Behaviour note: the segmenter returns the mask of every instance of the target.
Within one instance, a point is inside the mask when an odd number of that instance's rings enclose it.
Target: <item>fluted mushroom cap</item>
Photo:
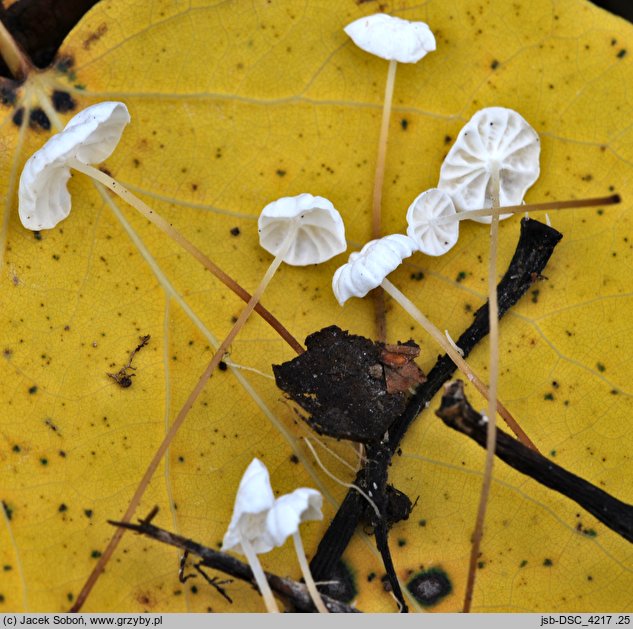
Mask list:
[[[407,236],[399,234],[393,234],[369,242],[358,252],[350,254],[349,261],[335,272],[332,285],[335,296],[341,306],[351,297],[363,297],[371,290],[379,286],[387,276],[401,264],[403,259],[410,256],[417,249],[413,240]]]
[[[110,156],[120,140],[124,127],[131,121],[126,105],[120,102],[102,102],[86,108],[73,117],[61,132],[52,136],[46,143],[27,160],[21,175],[18,194],[19,200],[19,216],[24,227],[36,231],[53,228],[60,222],[67,217],[71,209],[71,197],[66,185],[70,177],[69,159],[75,159],[86,164],[100,163]]]
[[[457,242],[459,234],[459,221],[439,222],[443,218],[449,217],[456,214],[456,209],[449,195],[438,188],[433,188],[419,194],[408,209],[406,217],[408,225],[407,234],[416,244],[418,249],[427,255],[436,256],[442,255],[452,248]]]
[[[292,245],[283,259],[288,265],[301,266],[321,263],[345,251],[347,247],[343,219],[330,201],[322,197],[304,193],[293,197],[283,197],[265,206],[260,215],[258,223],[261,246],[274,256],[280,252],[286,236],[295,221],[299,221],[299,227]]]
[[[478,111],[462,129],[442,164],[438,186],[450,195],[458,212],[492,207],[491,181],[493,172],[497,169],[499,176],[499,205],[517,205],[522,203],[525,192],[538,178],[540,171],[539,165],[540,143],[538,134],[518,113],[510,109],[499,107],[490,107]],[[491,223],[491,217],[478,217],[471,220],[486,223]],[[509,213],[500,217],[507,218]]]

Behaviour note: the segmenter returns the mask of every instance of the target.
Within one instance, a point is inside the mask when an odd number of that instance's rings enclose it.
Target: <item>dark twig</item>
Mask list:
[[[587,481],[566,470],[538,453],[534,452],[506,433],[498,429],[495,453],[499,458],[518,471],[529,476],[541,484],[562,494],[574,501],[608,527],[628,541],[633,543],[633,506],[619,500]],[[468,436],[484,448],[486,447],[486,425],[481,416],[470,405],[464,394],[463,383],[459,380],[446,385],[446,390],[443,396],[440,409],[435,414],[442,419],[446,425]]]
[[[201,560],[197,565],[221,571],[233,577],[247,582],[256,587],[251,568],[246,564],[225,553],[213,550],[194,541],[152,525],[146,517],[137,524],[123,522],[109,521],[113,526],[125,528],[159,541],[179,548],[186,552],[198,556]],[[316,609],[305,585],[291,579],[269,573],[265,573],[271,588],[275,593],[290,604],[294,611],[315,613]],[[358,609],[322,594],[323,602],[332,613],[358,613]]]
[[[401,613],[406,613],[408,609],[395,570],[388,543],[388,522],[386,517],[388,505],[386,489],[387,485],[388,467],[391,456],[383,443],[377,446],[368,444],[366,452],[367,460],[366,469],[366,478],[371,479],[368,483],[366,490],[373,500],[381,515],[377,520],[372,522],[374,529],[374,533],[377,548],[381,554],[383,562],[392,591],[399,604]]]
[[[497,287],[500,319],[525,294],[544,269],[562,235],[551,227],[534,220],[524,218],[521,222],[521,231],[514,255],[504,276]],[[344,552],[364,512],[365,503],[358,493],[352,490],[347,494],[320,542],[316,553],[311,562],[311,570],[316,580],[327,580]],[[408,428],[443,385],[455,373],[455,365],[447,355],[442,355],[428,374],[426,382],[419,386],[404,412],[390,428],[387,446],[391,455],[395,454]],[[475,312],[473,322],[456,341],[466,357],[488,333],[488,307],[486,303]],[[356,477],[355,484],[367,485],[373,482],[362,468]]]

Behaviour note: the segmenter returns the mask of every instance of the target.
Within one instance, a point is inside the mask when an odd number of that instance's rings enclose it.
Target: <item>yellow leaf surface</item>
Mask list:
[[[6,200],[0,319],[1,333],[0,498],[5,506],[0,523],[0,611],[59,611],[68,609],[112,534],[106,520],[120,517],[157,445],[243,305],[232,293],[129,207],[78,174],[70,182],[74,211],[58,228],[35,235],[22,227],[17,216],[17,179],[25,159],[49,137],[49,132],[14,124],[15,108],[44,106],[54,127],[71,116],[50,111],[51,89],[67,89],[79,108],[104,100],[124,100],[133,116],[121,143],[104,167],[165,217],[247,289],[254,289],[271,258],[258,247],[256,217],[269,200],[308,191],[331,199],[344,217],[352,250],[367,241],[376,149],[387,63],[358,50],[341,30],[349,21],[378,9],[374,2],[121,2],[100,2],[69,35],[60,52],[61,63],[18,88],[15,103],[2,106],[0,179]],[[398,66],[383,205],[387,232],[404,230],[406,208],[419,192],[436,184],[442,159],[462,125],[482,106],[500,105],[518,110],[542,136],[541,177],[527,194],[528,201],[605,195],[616,189],[625,200],[619,207],[549,213],[553,226],[564,234],[541,281],[502,321],[500,397],[545,454],[624,501],[632,501],[631,373],[631,298],[633,168],[631,26],[578,0],[411,2],[383,2],[386,12],[427,22],[437,36],[437,50],[417,64]],[[214,547],[223,537],[241,474],[254,455],[268,464],[275,490],[283,493],[301,484],[326,491],[325,522],[303,525],[305,547],[311,555],[345,491],[321,471],[300,439],[311,433],[272,382],[270,365],[292,358],[292,351],[255,315],[232,346],[229,370],[216,373],[196,403],[141,503],[139,517],[158,504],[157,524]],[[632,547],[571,502],[497,462],[474,598],[473,611],[632,611]],[[389,534],[398,575],[405,586],[422,568],[445,572],[452,589],[431,611],[460,611],[484,458],[483,451],[436,419],[437,398],[411,429],[389,477],[417,503],[409,520],[395,525]],[[233,607],[198,579],[179,584],[177,551],[128,533],[86,603],[86,611],[262,611],[261,600],[246,583],[229,585]],[[462,224],[459,245],[438,260],[416,255],[390,278],[440,327],[456,338],[485,299],[488,240],[485,225]],[[281,268],[262,300],[299,339],[333,322],[356,333],[373,336],[372,302],[353,300],[340,309],[330,290],[331,275],[344,256],[316,268]],[[383,569],[372,540],[359,529],[345,557],[358,591],[357,606],[366,611],[395,611],[394,601],[382,588]],[[389,303],[389,340],[416,338],[422,345],[421,367],[430,369],[438,350],[395,304]],[[135,356],[133,385],[123,390],[105,374],[118,371],[145,333],[152,341]],[[299,578],[299,568],[289,546],[261,558],[265,567]],[[519,219],[501,223],[499,269],[505,269],[518,238]],[[327,469],[349,482],[354,473],[317,445]],[[357,457],[351,444],[322,441],[353,466]],[[484,342],[472,355],[471,363],[485,377],[488,347]],[[484,401],[469,390],[474,406],[483,409]]]

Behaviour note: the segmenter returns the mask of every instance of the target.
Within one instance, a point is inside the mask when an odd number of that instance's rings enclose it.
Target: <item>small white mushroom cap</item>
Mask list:
[[[268,534],[266,521],[269,510],[273,507],[275,500],[268,471],[265,465],[255,457],[244,473],[237,491],[232,519],[223,540],[222,551],[233,550],[244,555],[241,541],[242,537],[246,538],[251,544],[256,553],[265,553],[275,547],[274,539]]]
[[[540,170],[539,165],[540,143],[538,134],[518,113],[510,109],[499,107],[490,107],[478,111],[462,129],[442,164],[438,186],[450,195],[458,211],[481,209],[492,206],[491,175],[496,169],[499,174],[499,205],[517,205],[522,203],[525,192],[538,178]],[[491,217],[479,217],[471,220],[486,223],[491,223]],[[499,218],[507,218],[511,214],[504,214]]]
[[[258,222],[260,245],[272,255],[278,255],[287,234],[294,224],[298,222],[298,229],[294,241],[283,259],[289,265],[302,266],[324,262],[346,250],[345,230],[342,218],[331,202],[322,197],[304,193],[293,197],[283,197],[265,206],[260,215]]]
[[[53,136],[36,152],[27,160],[21,175],[19,187],[19,216],[24,227],[33,230],[51,229],[68,216],[71,208],[71,197],[66,185],[71,175],[67,162],[73,158],[86,164],[100,163],[110,156],[118,144],[125,126],[131,120],[126,106],[119,102],[102,102],[85,109],[72,118],[61,132]]]
[[[276,500],[274,506],[268,513],[266,520],[266,524],[268,532],[276,546],[282,546],[288,537],[298,532],[300,523],[311,520],[321,520],[323,516],[321,510],[323,499],[321,494],[317,490],[308,488],[299,488],[289,494],[283,495]]]
[[[453,216],[457,213],[450,195],[437,188],[433,188],[419,194],[408,209],[406,217],[408,225],[407,234],[414,241],[421,252],[433,256],[438,256],[442,255],[452,248],[457,242],[459,233],[459,221],[454,221],[438,223],[437,219]]]
[[[434,35],[426,23],[422,22],[413,22],[382,13],[372,15],[358,19],[346,26],[344,30],[359,48],[365,51],[387,60],[393,60],[403,63],[415,63],[421,59],[428,53],[436,49],[436,43]]]
[[[379,286],[387,276],[401,264],[403,259],[412,255],[416,248],[414,241],[407,236],[399,234],[393,234],[368,242],[360,251],[351,254],[347,263],[339,268],[334,274],[332,284],[334,295],[341,306],[351,297],[363,297],[371,290]]]

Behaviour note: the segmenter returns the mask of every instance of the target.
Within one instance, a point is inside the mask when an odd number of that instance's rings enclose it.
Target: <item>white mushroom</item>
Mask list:
[[[294,197],[284,197],[270,203],[263,208],[258,223],[260,235],[260,245],[275,256],[256,289],[227,336],[220,345],[215,356],[222,357],[237,334],[246,322],[282,262],[289,264],[302,266],[321,263],[342,252],[347,248],[343,220],[330,201],[324,198],[305,193]]]
[[[300,524],[305,521],[322,519],[322,496],[318,491],[308,488],[300,488],[275,500],[267,467],[255,457],[244,473],[237,492],[233,514],[222,544],[222,551],[232,550],[246,556],[269,613],[279,611],[260,563],[257,555],[284,545],[289,536],[293,537],[298,558],[305,581],[314,603],[320,613],[328,613],[314,582],[308,565],[299,531]]]
[[[414,22],[383,13],[379,13],[360,18],[346,26],[344,30],[357,46],[367,52],[387,60],[405,63],[416,63],[428,53],[436,49],[436,44],[434,36],[427,24],[423,22]]]
[[[242,477],[237,491],[232,518],[223,540],[223,551],[232,550],[246,555],[243,544],[251,546],[256,553],[266,553],[276,546],[271,536],[267,535],[265,523],[268,512],[274,504],[275,498],[270,482],[269,473],[265,465],[259,459],[254,458],[245,471]]]
[[[343,221],[331,202],[325,198],[304,193],[293,197],[284,197],[270,203],[262,209],[258,222],[260,245],[274,256],[280,256],[288,265],[301,266],[321,263],[343,252],[347,248]]]
[[[357,46],[365,51],[390,61],[389,65],[384,98],[382,120],[378,148],[372,208],[372,238],[378,238],[381,234],[381,203],[390,115],[397,67],[397,63],[416,63],[428,53],[436,49],[436,41],[428,25],[422,22],[413,22],[382,13],[379,13],[358,19],[346,26],[344,30]]]
[[[456,210],[450,195],[437,188],[433,188],[419,194],[408,209],[406,217],[408,225],[407,235],[414,240],[419,250],[427,255],[436,256],[443,255],[457,243],[459,232],[459,221],[455,221]]]
[[[518,113],[510,109],[499,107],[490,107],[478,111],[462,129],[442,164],[438,186],[450,195],[458,211],[476,210],[489,207],[520,204],[526,191],[537,179],[540,171],[539,166],[540,141],[537,133]],[[491,217],[475,216],[474,221],[490,223]],[[503,215],[499,218],[505,218],[510,215]]]
[[[341,306],[351,297],[364,297],[371,290],[387,282],[386,276],[400,266],[404,258],[411,256],[416,249],[414,241],[405,235],[394,234],[367,242],[360,252],[351,253],[348,262],[337,269],[333,277],[333,290],[336,298]]]
[[[276,500],[275,504],[268,514],[267,519],[268,532],[275,541],[277,546],[283,545],[288,537],[292,536],[297,556],[306,585],[317,610],[321,613],[329,613],[319,593],[311,573],[299,531],[300,524],[305,521],[316,520],[322,520],[323,516],[321,510],[323,498],[317,490],[306,488],[299,488],[291,493],[283,495]]]
[[[269,510],[273,507],[275,500],[266,466],[255,457],[244,473],[237,491],[233,514],[222,544],[222,551],[233,550],[245,556],[251,568],[254,577],[269,612],[278,613],[278,608],[260,562],[256,555],[270,551],[276,545],[267,530],[266,521]]]
[[[70,214],[71,198],[67,188],[67,183],[71,176],[70,168],[78,162],[84,166],[89,164],[102,162],[110,156],[118,144],[124,128],[130,121],[128,110],[122,102],[103,102],[83,110],[71,119],[62,132],[51,137],[45,145],[28,159],[22,172],[19,187],[19,215],[23,225],[28,229],[36,231],[53,228]]]

